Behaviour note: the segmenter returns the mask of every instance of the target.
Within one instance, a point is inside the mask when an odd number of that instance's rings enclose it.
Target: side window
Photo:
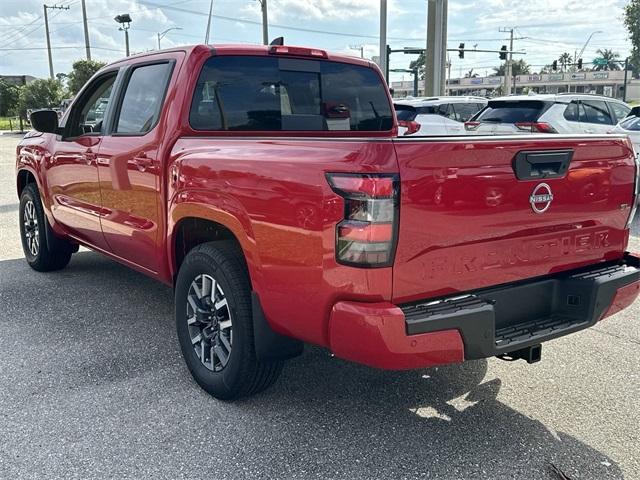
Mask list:
[[[612,111],[615,118],[615,124],[626,118],[629,113],[631,109],[625,105],[613,102],[609,102],[609,106]]]
[[[78,104],[74,106],[69,118],[67,136],[73,137],[85,134],[89,134],[100,135],[103,129],[103,121],[111,99],[111,95],[117,74],[116,72],[97,79],[88,88],[83,95]]]
[[[578,108],[579,102],[577,101],[572,101],[572,102],[568,104],[566,108],[564,113],[564,117],[567,121],[571,121],[578,122],[579,120],[579,113]]]
[[[143,134],[151,130],[155,125],[159,117],[172,66],[169,62],[160,64],[146,65],[134,68],[129,77],[114,131],[121,134]]]
[[[606,104],[604,101],[590,100],[580,101],[584,107],[584,111],[586,116],[586,120],[581,118],[581,122],[596,124],[612,124],[613,122]]]
[[[467,103],[458,103],[454,105],[456,116],[456,120],[460,122],[467,122],[471,117],[477,113],[478,109],[477,104]]]
[[[417,111],[419,115],[433,114],[437,114],[437,107],[429,106],[425,106],[427,107],[419,107],[418,106]]]

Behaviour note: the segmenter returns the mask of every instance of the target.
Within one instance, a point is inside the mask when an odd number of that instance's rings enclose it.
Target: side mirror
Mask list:
[[[32,126],[36,131],[46,133],[56,133],[58,128],[58,117],[57,113],[53,110],[39,110],[31,113],[30,116],[30,121]]]

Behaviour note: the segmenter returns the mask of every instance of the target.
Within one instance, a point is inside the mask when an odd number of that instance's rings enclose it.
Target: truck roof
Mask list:
[[[107,66],[130,63],[139,59],[161,55],[172,52],[183,52],[188,55],[194,52],[208,50],[217,55],[270,55],[272,50],[276,47],[283,49],[288,48],[295,50],[296,53],[275,53],[275,55],[292,56],[300,58],[309,58],[319,60],[326,60],[352,64],[370,67],[376,64],[368,60],[344,54],[333,53],[313,47],[297,46],[291,45],[273,46],[269,46],[254,44],[195,44],[191,45],[178,46],[167,49],[158,50],[136,54],[113,62]],[[304,54],[305,50],[311,52],[311,51],[322,52],[326,58]]]

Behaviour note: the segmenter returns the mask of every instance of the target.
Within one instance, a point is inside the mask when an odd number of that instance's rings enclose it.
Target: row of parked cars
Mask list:
[[[400,126],[400,135],[496,135],[542,133],[559,133],[563,134],[580,133],[628,133],[637,148],[640,144],[640,106],[633,109],[622,101],[607,97],[585,94],[541,94],[503,97],[489,100],[481,97],[448,97],[414,98],[395,102],[395,107]]]

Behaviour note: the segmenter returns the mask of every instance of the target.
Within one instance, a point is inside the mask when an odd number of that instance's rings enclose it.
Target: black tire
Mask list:
[[[23,190],[20,197],[19,217],[20,229],[23,251],[28,264],[35,270],[41,272],[54,271],[64,268],[69,262],[74,249],[73,244],[55,235],[47,221],[36,184],[30,182]]]
[[[251,298],[251,289],[248,273],[241,253],[233,242],[218,241],[198,245],[187,254],[180,268],[176,282],[175,295],[175,312],[177,333],[184,359],[195,381],[207,392],[218,399],[231,400],[263,391],[276,381],[282,369],[283,361],[259,362],[255,355]],[[229,316],[231,323],[231,347],[227,357],[227,363],[223,366],[221,357],[213,351],[221,346],[222,322],[215,321],[219,331],[210,335],[216,329],[206,321],[189,324],[189,312],[196,310],[188,306],[190,294],[193,303],[193,292],[202,293],[206,287],[202,283],[200,289],[192,290],[205,276],[216,281],[212,284],[221,287],[222,293],[209,286],[209,291],[215,291],[212,302],[207,294],[199,300],[199,305],[209,302],[211,315],[225,319]],[[227,302],[222,313],[212,307],[222,296]],[[200,338],[208,338],[207,342],[193,343],[193,339],[198,337],[198,329],[203,329]]]

